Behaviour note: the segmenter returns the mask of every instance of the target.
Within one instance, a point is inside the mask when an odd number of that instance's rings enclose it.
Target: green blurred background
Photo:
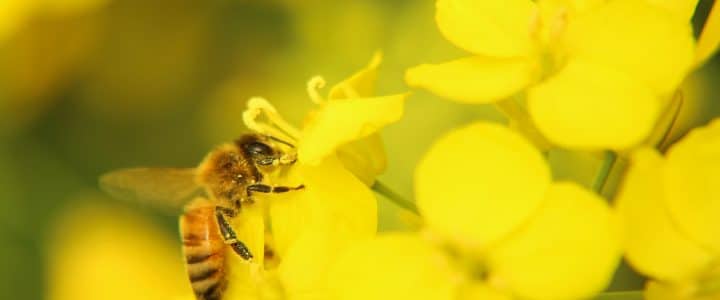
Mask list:
[[[135,166],[193,166],[215,145],[234,138],[245,130],[240,116],[248,97],[261,95],[272,101],[288,119],[298,124],[311,104],[305,93],[305,83],[312,75],[323,75],[331,85],[365,65],[377,48],[385,52],[378,85],[378,94],[406,91],[403,79],[404,69],[423,62],[438,62],[465,55],[442,38],[434,25],[434,1],[390,0],[303,1],[197,0],[82,0],[44,1],[55,5],[17,9],[6,3],[23,0],[5,0],[0,6],[0,299],[45,299],[48,232],[58,214],[84,199],[117,203],[155,219],[174,238],[176,219],[135,205],[106,198],[97,189],[97,176],[111,169]],[[410,199],[412,195],[412,174],[416,163],[435,138],[451,128],[480,118],[504,123],[504,118],[490,106],[463,105],[442,100],[419,90],[408,99],[405,119],[383,131],[390,166],[380,180]],[[705,123],[720,112],[720,60],[716,57],[683,84],[687,100],[675,136],[681,136],[689,127]],[[380,199],[381,231],[406,228],[398,208]],[[582,163],[562,156],[554,160],[557,178],[585,176],[572,170]],[[622,275],[612,286],[617,289],[637,288],[638,280]],[[712,0],[701,2],[694,21],[697,31],[711,4]]]

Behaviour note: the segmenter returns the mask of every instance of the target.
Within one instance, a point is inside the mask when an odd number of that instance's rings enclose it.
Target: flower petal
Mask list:
[[[546,51],[558,49],[558,43],[557,42],[564,32],[567,26],[568,20],[576,18],[576,15],[585,13],[594,9],[599,6],[603,5],[607,0],[544,0],[538,1],[539,15],[539,19],[538,34],[543,45],[547,47]]]
[[[699,0],[645,0],[654,5],[662,8],[667,10],[678,17],[687,22],[690,22],[694,14],[698,1]]]
[[[568,13],[584,13],[598,6],[603,4],[607,0],[543,0],[538,2],[541,13],[543,13],[544,21],[546,22],[552,17],[557,17],[560,13],[561,10],[565,10],[567,14]]]
[[[436,22],[441,33],[451,42],[467,51],[477,54],[500,57],[527,56],[533,47],[530,30],[531,22],[536,6],[531,0],[484,1],[463,0],[437,0],[436,5]]]
[[[539,130],[552,142],[563,147],[593,149],[609,148],[614,149],[624,149],[637,144],[648,136],[658,115],[659,102],[653,95],[651,91],[622,73],[598,64],[577,60],[571,62],[558,74],[530,90],[528,102],[529,112]]]
[[[627,259],[635,269],[655,279],[676,281],[682,279],[692,277],[708,265],[712,258],[709,254],[680,233],[672,222],[667,213],[663,198],[663,159],[656,151],[649,149],[640,149],[633,155],[632,164],[627,174],[626,179],[615,203],[618,216],[624,231],[623,242]]]
[[[720,254],[720,200],[720,146],[720,119],[716,119],[708,126],[695,129],[668,151],[666,166],[664,171],[665,199],[670,215],[680,229],[692,239],[711,249],[716,254]]]
[[[62,214],[61,218],[51,226],[52,232],[48,254],[50,259],[48,273],[49,277],[48,300],[63,300],[106,299],[110,300],[145,299],[164,299],[183,296],[192,297],[190,284],[183,269],[179,244],[158,225],[129,211],[116,207],[99,204],[102,199],[90,198],[87,203],[81,204]]]
[[[331,242],[333,234],[329,234],[321,231],[305,231],[296,241],[288,251],[279,267],[278,272],[285,291],[289,299],[323,299],[326,292],[326,277],[329,264],[343,246],[336,243]]]
[[[539,151],[520,135],[503,126],[496,124],[480,122],[455,130],[438,140],[421,161],[415,173],[415,190],[420,211],[431,228],[461,245],[472,248],[479,248],[497,240],[515,229],[538,209],[550,180],[550,171]]]
[[[404,102],[408,94],[398,94],[398,95],[370,98],[362,98],[346,99],[339,101],[330,101],[323,103],[303,129],[298,149],[298,158],[300,163],[307,164],[318,164],[339,147],[353,141],[367,137],[377,132],[383,127],[399,120],[403,116]]]
[[[385,153],[384,144],[378,132],[362,139],[353,141],[338,148],[336,152],[338,157],[345,167],[368,186],[372,186],[376,177],[385,171],[387,165],[387,161]]]
[[[332,156],[323,161],[319,166],[297,165],[288,180],[290,185],[304,184],[305,188],[301,190],[284,194],[276,194],[269,200],[272,229],[276,249],[280,257],[284,257],[290,247],[305,231],[317,231],[327,227],[334,227],[333,233],[340,235],[335,241],[340,242],[368,238],[374,236],[377,226],[377,205],[375,196],[369,188],[348,171],[336,157]]]
[[[247,245],[254,257],[252,262],[248,262],[243,259],[232,250],[228,248],[226,252],[225,261],[228,272],[226,276],[228,282],[227,289],[224,293],[224,299],[261,299],[259,295],[260,291],[272,278],[264,275],[263,267],[265,259],[264,255],[265,251],[265,223],[263,202],[259,201],[252,205],[245,205],[237,218],[233,218],[231,222],[235,232],[240,240]]]
[[[490,103],[504,99],[512,95],[528,85],[534,77],[534,66],[531,60],[523,58],[496,58],[477,56],[472,56],[440,64],[424,64],[407,70],[405,78],[408,85],[426,89],[442,97],[461,102],[472,103]]]
[[[521,299],[586,299],[603,290],[609,283],[620,258],[619,242],[610,211],[603,199],[573,183],[555,183],[549,188],[542,207],[533,218],[516,233],[490,251],[490,282],[508,288]]]
[[[424,299],[431,300],[454,299],[454,291],[456,287],[453,281],[453,275],[443,254],[415,235],[405,234],[390,234],[357,244],[345,251],[331,268],[329,276],[329,286],[333,294],[331,299],[346,300],[387,299]]]
[[[375,84],[377,77],[377,70],[382,60],[382,54],[378,52],[373,55],[373,56],[368,65],[348,78],[333,86],[329,93],[328,100],[368,97],[374,96]]]
[[[641,0],[625,0],[621,1],[610,1],[604,6],[569,21],[565,43],[570,57],[586,59],[601,65],[611,66],[643,82],[659,95],[668,94],[675,90],[688,72],[694,61],[694,43],[690,22],[675,17],[667,11]]]
[[[479,281],[466,283],[458,289],[458,300],[474,300],[478,299],[487,300],[511,300],[513,299],[510,295],[496,289],[481,281]]]
[[[327,275],[330,265],[343,250],[357,241],[352,241],[344,238],[342,230],[331,226],[323,228],[318,228],[312,231],[304,231],[288,251],[279,267],[279,273],[285,291],[290,299],[326,299],[328,291],[327,286]]]

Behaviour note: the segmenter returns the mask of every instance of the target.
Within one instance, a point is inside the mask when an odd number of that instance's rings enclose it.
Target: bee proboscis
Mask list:
[[[295,162],[294,149],[291,144],[270,136],[247,134],[242,136],[233,143],[223,144],[208,154],[197,168],[140,168],[124,169],[107,173],[100,178],[100,187],[111,195],[118,198],[152,203],[161,206],[179,206],[185,204],[184,211],[179,221],[180,230],[187,272],[197,299],[204,300],[220,299],[225,287],[225,247],[229,246],[242,258],[249,261],[253,259],[253,255],[246,245],[238,239],[228,220],[239,215],[242,206],[253,204],[253,193],[281,193],[302,189],[304,185],[292,186],[275,186],[267,183],[267,175],[284,165],[289,165]],[[208,198],[198,198],[188,203],[191,198],[204,193]]]

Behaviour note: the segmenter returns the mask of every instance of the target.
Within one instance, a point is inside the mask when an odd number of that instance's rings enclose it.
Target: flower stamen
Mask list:
[[[247,128],[258,133],[274,137],[282,140],[294,145],[296,145],[300,135],[300,131],[285,120],[281,116],[268,100],[259,97],[255,97],[248,100],[247,108],[243,113],[243,120]],[[259,121],[258,118],[263,114],[268,119],[265,121]]]
[[[313,103],[317,104],[321,104],[325,102],[325,99],[320,95],[319,90],[323,88],[327,84],[323,77],[319,76],[314,76],[308,81],[307,86],[307,91],[310,98]]]

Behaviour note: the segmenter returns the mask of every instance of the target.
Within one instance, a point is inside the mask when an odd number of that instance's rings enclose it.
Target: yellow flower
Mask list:
[[[274,183],[291,186],[304,185],[304,189],[286,194],[277,194],[262,200],[267,203],[270,221],[271,241],[259,242],[265,239],[262,221],[248,227],[238,224],[237,228],[253,228],[246,238],[256,244],[255,254],[262,256],[263,244],[270,244],[277,262],[269,264],[260,259],[258,263],[246,264],[236,257],[231,258],[232,275],[226,299],[265,299],[281,296],[294,299],[315,298],[325,294],[324,284],[327,266],[338,252],[352,242],[374,237],[377,225],[377,206],[375,197],[369,187],[385,166],[385,158],[378,132],[384,126],[398,120],[402,116],[405,94],[377,97],[371,96],[380,59],[378,53],[367,67],[331,89],[327,101],[320,96],[318,90],[325,82],[319,77],[313,78],[307,86],[311,98],[319,107],[310,113],[302,128],[298,129],[286,122],[269,102],[260,98],[251,99],[243,116],[248,128],[262,134],[267,134],[296,146],[297,161],[287,172],[274,175]]]
[[[441,96],[467,103],[494,103],[516,95],[527,100],[528,113],[541,133],[554,144],[565,147],[588,149],[623,149],[639,144],[649,135],[660,110],[694,64],[694,42],[689,20],[697,1],[626,0],[622,1],[526,0],[496,1],[438,0],[436,15],[437,26],[447,39],[474,56],[436,65],[421,65],[407,70],[406,79],[409,85],[427,89]]]
[[[331,268],[330,283],[334,299],[390,299],[395,298],[418,299],[480,299],[578,299],[590,297],[606,287],[619,260],[619,243],[610,211],[603,199],[573,183],[565,182],[552,182],[549,168],[540,152],[521,136],[503,126],[479,122],[454,131],[437,141],[418,166],[415,176],[417,203],[427,225],[425,234],[391,234],[357,244],[344,253]]]
[[[653,149],[640,149],[634,153],[631,166],[616,204],[616,209],[625,229],[624,246],[628,260],[633,267],[654,280],[648,286],[647,294],[659,299],[657,295],[671,292],[678,295],[677,299],[700,299],[720,296],[720,213],[720,193],[718,189],[720,182],[720,120],[716,120],[707,126],[693,130],[682,140],[673,146],[664,157]]]
[[[384,149],[378,133],[381,128],[402,118],[404,102],[408,94],[402,94],[374,97],[375,82],[377,77],[377,69],[381,61],[381,53],[376,53],[368,66],[332,87],[326,101],[319,93],[318,89],[324,87],[325,81],[319,76],[311,79],[308,83],[308,90],[311,100],[319,106],[309,113],[301,131],[286,123],[265,100],[259,98],[251,99],[244,117],[250,129],[284,138],[297,144],[298,159],[301,164],[317,165],[326,157],[336,154],[348,170],[368,185],[372,185],[376,176],[384,171],[386,164]],[[262,113],[266,113],[270,121],[275,122],[275,128],[251,121]]]
[[[89,300],[93,299],[118,300],[134,299],[138,300],[173,299],[180,297],[192,297],[192,292],[185,274],[179,242],[156,224],[138,215],[114,206],[99,204],[99,198],[93,197],[84,202],[67,208],[53,224],[49,242],[47,280],[48,284],[47,299],[52,300]]]

